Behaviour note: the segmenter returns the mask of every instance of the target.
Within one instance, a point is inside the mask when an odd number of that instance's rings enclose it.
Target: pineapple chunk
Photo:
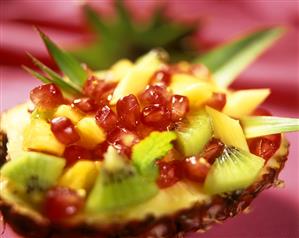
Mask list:
[[[206,82],[202,81],[195,77],[190,75],[184,74],[174,74],[172,77],[172,82],[170,86],[170,88],[174,94],[184,95],[184,96],[188,97],[190,104],[191,107],[198,107],[202,105],[212,96],[213,90],[213,86],[210,84]]]
[[[126,59],[124,59],[117,61],[111,68],[111,70],[116,82],[118,82],[132,69],[134,65],[133,64],[130,60]]]
[[[161,57],[161,53],[158,51],[151,51],[136,62],[135,66],[130,69],[125,76],[119,83],[115,89],[112,100],[111,99],[111,104],[116,104],[119,99],[130,94],[134,94],[136,95],[143,90],[144,90],[154,72],[158,70],[163,64]]]
[[[99,127],[96,123],[95,119],[92,117],[86,117],[82,119],[77,123],[77,131],[80,135],[80,139],[79,144],[86,148],[91,149],[95,148],[95,146],[104,141],[105,141],[106,137],[105,133],[102,128]]]
[[[65,147],[65,145],[64,145],[58,141],[52,132],[50,126],[50,124],[43,120],[39,119],[33,119],[35,120],[31,120],[30,124],[25,128],[23,136],[24,136],[23,147],[27,150],[41,151],[60,156],[63,154]]]
[[[270,93],[270,89],[251,89],[249,90],[242,90],[234,92],[230,94],[228,94],[226,104],[223,110],[224,113],[231,116],[236,118],[240,118],[243,116],[248,115],[252,112],[268,97]]]
[[[83,117],[83,114],[82,114],[71,106],[69,105],[60,105],[57,109],[54,115],[54,117],[65,117],[69,118],[72,122],[73,124],[77,124]]]
[[[218,111],[209,107],[205,107],[207,112],[211,118],[214,131],[216,137],[220,139],[224,144],[234,146],[238,148],[242,149],[246,151],[249,151],[248,145],[243,131],[239,122],[239,121],[231,118],[225,114]]]
[[[83,161],[79,161],[70,168],[64,173],[60,179],[58,185],[68,187],[76,190],[80,190],[82,189],[86,191],[87,192],[89,192],[92,187],[97,176],[99,170],[97,165],[93,161],[81,160]]]

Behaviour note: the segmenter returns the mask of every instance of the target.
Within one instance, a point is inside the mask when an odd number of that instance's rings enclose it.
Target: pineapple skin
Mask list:
[[[68,238],[82,238],[86,237],[93,238],[115,238],[119,237],[128,238],[176,238],[183,237],[184,234],[191,231],[205,231],[212,225],[217,222],[221,222],[240,213],[248,208],[254,198],[261,192],[266,189],[277,185],[279,181],[278,176],[284,165],[287,160],[289,144],[285,139],[282,145],[286,152],[278,155],[277,154],[275,159],[278,165],[274,167],[269,166],[258,181],[245,190],[239,190],[225,196],[214,196],[212,202],[208,204],[198,204],[189,209],[179,211],[171,216],[156,218],[150,216],[141,221],[134,221],[124,224],[112,224],[108,227],[91,227],[85,224],[80,224],[75,226],[51,224],[48,220],[40,221],[35,220],[31,217],[25,216],[18,212],[18,208],[11,206],[0,200],[0,209],[5,222],[9,224],[17,233],[29,238],[57,238],[61,237]],[[0,131],[0,161],[5,161],[6,157],[5,139],[6,137],[4,133]]]

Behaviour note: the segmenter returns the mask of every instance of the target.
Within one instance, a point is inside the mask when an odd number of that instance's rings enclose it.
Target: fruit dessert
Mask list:
[[[54,44],[48,37],[41,33],[46,46],[65,76],[59,75],[32,56],[33,62],[42,70],[44,75],[26,67],[25,69],[45,83],[30,91],[30,102],[16,107],[1,115],[1,156],[2,160],[0,206],[5,221],[26,237],[179,237],[189,231],[205,230],[214,223],[235,215],[247,208],[252,200],[264,189],[279,184],[278,175],[287,158],[289,144],[282,133],[299,130],[299,119],[274,117],[268,111],[259,107],[270,94],[270,89],[250,89],[235,91],[228,87],[228,72],[223,80],[219,80],[219,75],[207,68],[204,64],[183,62],[169,63],[167,53],[162,50],[154,50],[140,58],[134,63],[125,59],[119,61],[105,71],[93,71],[80,64]]]

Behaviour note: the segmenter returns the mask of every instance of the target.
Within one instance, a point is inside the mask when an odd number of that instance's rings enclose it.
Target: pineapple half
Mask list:
[[[268,89],[234,91],[226,87],[240,69],[252,61],[253,57],[249,52],[259,53],[278,36],[268,29],[218,49],[219,55],[228,54],[233,58],[238,48],[238,63],[243,53],[243,64],[236,67],[220,61],[216,51],[210,53],[223,69],[210,72],[204,65],[181,62],[174,65],[167,64],[167,53],[153,50],[134,63],[123,59],[105,71],[95,72],[84,68],[68,54],[60,49],[41,32],[42,37],[49,51],[66,76],[62,77],[31,56],[34,62],[45,74],[40,74],[28,68],[25,69],[46,84],[33,90],[30,97],[36,106],[34,112],[28,112],[28,104],[17,106],[1,115],[0,152],[1,175],[0,182],[0,208],[5,221],[17,232],[29,238],[64,237],[180,237],[186,232],[205,230],[215,223],[236,215],[248,207],[253,199],[263,190],[279,184],[278,176],[287,158],[289,145],[281,133],[299,130],[299,119],[264,116],[251,116],[270,93]],[[53,188],[65,188],[79,199],[81,207],[70,215],[61,219],[54,212],[52,192]],[[107,141],[110,145],[101,156],[70,162],[66,152],[72,145],[94,152]],[[254,145],[256,138],[270,138],[274,134],[280,138],[277,148],[265,151]],[[112,135],[116,128],[103,123],[103,112],[112,117],[117,110],[119,127],[125,136],[118,140]],[[163,164],[180,164],[176,169],[184,171],[171,184],[163,177]],[[171,113],[165,109],[163,117],[148,117],[152,109],[157,109],[156,94],[160,103],[165,99],[172,103],[170,107]],[[82,98],[82,93],[95,101],[108,98],[96,113],[91,110],[92,104],[82,104],[74,99]],[[40,96],[40,90],[45,88],[53,90],[58,94],[50,100]],[[68,138],[61,136],[61,129],[56,127],[61,121],[68,125]],[[142,109],[142,121],[137,123],[131,116],[136,114],[136,104]],[[217,154],[211,155],[209,144],[217,140]],[[191,161],[199,163],[201,169],[194,173]],[[105,86],[100,95],[96,93],[100,82]],[[209,63],[210,55],[201,60],[215,70]],[[135,107],[126,107],[125,100],[129,100]],[[51,209],[43,210],[50,200]],[[63,97],[73,101],[72,107]],[[57,93],[57,85],[64,95]],[[166,90],[159,94],[162,87]],[[150,94],[145,93],[154,88]]]

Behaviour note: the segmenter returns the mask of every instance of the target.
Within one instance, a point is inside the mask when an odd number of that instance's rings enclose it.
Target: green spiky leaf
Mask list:
[[[253,116],[249,117],[246,117],[242,119],[241,120],[241,124],[242,124],[245,135],[248,138],[252,138],[267,135],[279,133],[290,132],[299,131],[299,119],[295,118],[285,118],[281,117],[265,116]]]
[[[87,73],[76,59],[68,53],[59,48],[49,37],[45,35],[42,31],[38,30],[49,52],[49,53],[53,58],[63,73],[75,84],[82,86],[87,78]]]
[[[200,58],[195,59],[194,63],[202,63],[206,65],[212,72],[215,80],[218,85],[222,87],[226,87],[250,64],[260,55],[267,49],[278,39],[283,35],[284,29],[280,27],[274,27],[272,28],[266,28],[256,31],[245,36],[241,38],[220,46],[204,55],[199,57]]]
[[[29,68],[25,66],[22,66],[23,69],[36,78],[40,80],[44,83],[52,83],[51,79],[48,78]]]

